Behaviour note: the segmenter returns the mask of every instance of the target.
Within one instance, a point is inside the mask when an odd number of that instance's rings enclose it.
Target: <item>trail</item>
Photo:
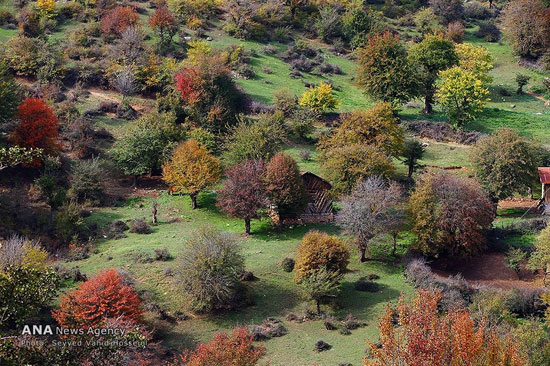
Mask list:
[[[550,106],[550,101],[545,99],[544,97],[535,93],[531,91],[526,91],[526,93],[530,95],[539,100],[543,101],[545,104],[545,106]]]

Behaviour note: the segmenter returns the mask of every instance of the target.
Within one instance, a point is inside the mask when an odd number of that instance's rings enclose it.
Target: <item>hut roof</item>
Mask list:
[[[550,167],[539,167],[538,170],[540,182],[542,184],[549,184],[550,182]]]
[[[323,178],[311,172],[307,171],[303,171],[299,173],[302,177],[309,176],[310,176],[321,181],[329,186],[329,190],[332,186],[332,185],[330,182]]]

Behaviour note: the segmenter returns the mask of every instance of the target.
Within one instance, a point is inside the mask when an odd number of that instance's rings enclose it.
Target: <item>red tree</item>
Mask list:
[[[128,27],[134,26],[138,24],[139,16],[135,8],[128,6],[118,6],[106,12],[101,19],[100,27],[102,32],[107,35],[111,35],[120,36]]]
[[[177,359],[172,366],[254,366],[265,353],[265,348],[261,346],[254,347],[253,342],[253,337],[249,332],[247,328],[237,328],[233,330],[232,335],[223,332],[215,334],[212,341],[207,344],[201,344],[193,351],[189,351]]]
[[[460,309],[452,311],[441,317],[438,308],[438,303],[441,297],[441,293],[421,290],[417,295],[412,305],[406,304],[402,297],[396,309],[388,307],[385,314],[380,318],[379,326],[380,334],[380,345],[368,342],[373,357],[364,360],[364,366],[401,365],[420,366],[459,365],[463,366],[494,365],[524,366],[528,364],[526,359],[520,354],[517,343],[509,339],[501,339],[495,330],[487,329],[484,324],[477,325],[466,310]]]
[[[218,205],[222,211],[227,215],[244,219],[245,223],[245,233],[250,234],[250,220],[258,217],[258,211],[267,206],[267,196],[265,187],[262,181],[262,177],[265,173],[265,164],[260,160],[247,160],[238,164],[226,173],[227,179],[224,183],[223,187],[218,193]]]
[[[142,315],[141,302],[137,293],[133,287],[124,283],[123,278],[115,269],[109,269],[102,272],[96,277],[81,284],[62,298],[59,310],[54,310],[52,314],[59,324],[65,327],[75,326],[79,327],[90,327],[95,326],[108,319],[121,317],[123,319],[128,319],[136,321],[140,320]]]
[[[199,100],[200,94],[200,90],[197,86],[200,82],[198,73],[196,69],[190,68],[183,68],[180,72],[176,74],[175,79],[176,83],[176,87],[181,93],[182,99],[188,103],[193,104]]]
[[[58,127],[59,123],[51,108],[42,99],[28,98],[19,106],[17,116],[20,122],[13,133],[11,139],[14,144],[24,147],[31,148],[41,148],[47,153],[59,151],[60,147],[57,140],[58,134]]]

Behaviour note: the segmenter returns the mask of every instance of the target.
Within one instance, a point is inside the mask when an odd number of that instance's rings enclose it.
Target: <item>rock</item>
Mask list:
[[[184,37],[183,37],[186,42],[187,42],[191,41],[192,37],[190,36],[186,36]]]
[[[205,39],[208,41],[212,41],[213,39],[213,38],[209,36]]]
[[[511,108],[513,109],[517,107],[516,106],[515,104],[511,104],[510,107]]]
[[[329,350],[333,347],[332,346],[326,342],[322,340],[318,340],[315,344],[315,350],[318,352]]]

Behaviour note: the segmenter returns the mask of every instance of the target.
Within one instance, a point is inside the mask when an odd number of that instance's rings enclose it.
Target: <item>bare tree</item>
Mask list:
[[[109,54],[114,59],[120,61],[123,65],[140,64],[144,57],[147,53],[145,49],[144,34],[138,27],[130,27],[123,31],[120,38],[111,46]]]
[[[113,81],[113,86],[121,93],[123,97],[123,102],[126,97],[131,95],[135,93],[138,89],[136,77],[130,67],[125,67],[117,73]]]
[[[382,178],[378,176],[368,178],[359,184],[352,192],[349,196],[344,197],[340,203],[342,207],[336,218],[338,225],[342,227],[346,233],[354,237],[359,250],[359,261],[362,262],[366,261],[366,254],[370,241],[378,235],[388,232],[392,221],[394,211],[401,201],[403,193],[402,188],[395,182],[388,183]]]

